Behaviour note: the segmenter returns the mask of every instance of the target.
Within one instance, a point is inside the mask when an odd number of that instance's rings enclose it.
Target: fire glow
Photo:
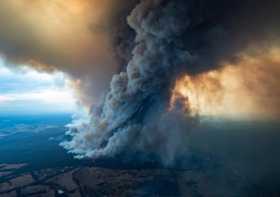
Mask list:
[[[279,83],[280,65],[279,49],[269,49],[267,54],[255,56],[244,55],[238,63],[233,65],[229,64],[225,66],[221,69],[204,73],[194,76],[186,75],[176,80],[174,90],[173,88],[170,104],[172,109],[179,100],[190,113],[194,116],[215,116],[238,117],[243,117],[245,118],[252,117],[256,118],[261,117],[275,117],[279,116],[278,111],[279,104],[278,99],[279,91],[276,87]],[[267,91],[272,89],[274,89],[273,93]],[[273,71],[273,73],[269,72],[265,72],[269,70]]]

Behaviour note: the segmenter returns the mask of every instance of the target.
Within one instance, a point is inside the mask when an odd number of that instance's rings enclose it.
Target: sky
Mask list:
[[[42,114],[71,113],[75,111],[76,106],[74,96],[72,91],[67,82],[67,78],[61,73],[45,73],[39,72],[25,66],[18,68],[7,68],[4,60],[0,58],[0,115],[15,114]]]

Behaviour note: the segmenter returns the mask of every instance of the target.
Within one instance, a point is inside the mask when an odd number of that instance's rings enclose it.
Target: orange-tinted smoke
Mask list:
[[[107,87],[113,74],[120,68],[115,57],[112,40],[115,24],[116,17],[126,5],[124,0],[119,1],[109,0],[15,0],[5,0],[0,2],[0,55],[5,57],[10,63],[17,64],[25,64],[32,65],[34,68],[46,71],[59,70],[65,72],[75,79],[83,82],[81,86],[83,94],[88,98],[94,99],[100,96]]]
[[[261,50],[261,52],[255,52],[250,54],[246,53],[242,54],[239,61],[237,63],[227,64],[222,68],[220,70],[212,71],[195,76],[186,75],[177,80],[176,84],[172,92],[171,103],[171,107],[174,107],[178,99],[182,101],[183,98],[184,107],[190,111],[192,115],[207,116],[217,116],[237,118],[241,118],[280,119],[280,76],[280,48],[271,48],[266,50]]]

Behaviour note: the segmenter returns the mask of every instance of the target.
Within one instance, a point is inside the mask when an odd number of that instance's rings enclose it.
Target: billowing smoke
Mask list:
[[[69,1],[55,0],[48,2],[39,0],[30,2],[13,0],[0,2],[0,22],[1,26],[0,37],[0,51],[10,62],[30,64],[39,69],[48,70],[60,70],[70,75],[80,91],[83,102],[93,106],[88,121],[82,124],[73,124],[69,133],[73,138],[69,141],[62,144],[78,157],[103,157],[130,154],[136,154],[145,153],[145,157],[155,156],[169,164],[174,162],[188,151],[188,133],[197,122],[197,117],[193,116],[191,105],[192,99],[177,97],[169,106],[176,80],[184,76],[194,77],[202,74],[221,69],[226,65],[236,65],[243,61],[242,57],[247,56],[257,60],[260,53],[266,53],[269,48],[280,48],[279,41],[280,29],[278,24],[280,16],[280,2],[275,0],[260,1],[256,0],[239,0],[235,1],[215,0],[148,0],[134,1],[122,0],[118,1],[108,0],[101,2],[97,0],[73,0]],[[270,72],[271,66],[264,65],[260,67]],[[277,70],[280,64],[276,63],[272,67]],[[254,86],[262,85],[262,81],[254,84]],[[107,92],[104,99],[99,99]],[[255,76],[247,75],[243,78]],[[215,88],[222,88],[218,84]],[[264,63],[270,61],[258,61]],[[269,98],[265,103],[270,102]]]
[[[280,118],[280,103],[277,95],[280,95],[280,91],[277,87],[280,83],[279,74],[280,76],[280,63],[279,48],[267,48],[264,52],[263,48],[250,54],[242,53],[239,58],[239,61],[224,65],[219,69],[209,71],[193,76],[187,74],[177,79],[174,89],[173,89],[170,103],[171,107],[175,105],[178,99],[181,99],[192,115],[207,116],[247,119],[249,118],[257,120],[272,119],[276,120]]]
[[[107,94],[103,104],[95,109],[89,124],[76,128],[70,133],[73,137],[72,141],[64,144],[67,149],[81,157],[89,157],[112,156],[129,152],[144,152],[157,155],[169,164],[173,162],[187,151],[187,135],[196,120],[191,115],[189,106],[184,104],[182,100],[177,100],[175,106],[171,110],[169,107],[170,93],[176,78],[184,73],[194,75],[218,68],[227,62],[239,61],[240,54],[252,47],[259,47],[269,43],[276,34],[272,30],[276,23],[275,18],[269,18],[271,24],[266,24],[266,21],[260,21],[262,27],[270,30],[271,35],[258,30],[254,19],[256,11],[260,11],[259,15],[267,15],[269,10],[262,10],[259,4],[255,9],[251,1],[229,5],[222,1],[159,1],[143,1],[136,7],[128,18],[128,24],[136,31],[135,45],[132,58],[123,72],[114,76],[111,82],[110,90]],[[272,11],[271,16],[276,17]],[[243,27],[243,21],[247,26]],[[254,43],[257,38],[258,42]],[[244,18],[244,21],[239,20]]]
[[[113,74],[119,70],[123,61],[124,52],[120,53],[119,50],[126,41],[121,37],[125,36],[130,37],[131,31],[125,24],[127,15],[137,1],[135,0],[120,0],[117,2],[113,0],[106,0],[102,1],[96,0],[53,0],[49,1],[41,0],[16,0],[6,1],[0,1],[0,53],[11,65],[26,64],[43,71],[62,71],[72,77],[73,82],[77,89],[84,104],[90,104],[99,100],[109,86],[109,82]]]

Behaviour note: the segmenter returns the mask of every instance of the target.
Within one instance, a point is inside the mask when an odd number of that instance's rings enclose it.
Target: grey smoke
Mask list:
[[[75,153],[77,157],[109,157],[128,152],[142,152],[154,154],[169,164],[188,151],[188,134],[192,129],[197,120],[188,114],[188,109],[183,108],[179,103],[178,107],[170,111],[168,104],[170,93],[176,78],[186,74],[193,75],[220,68],[226,62],[238,62],[240,53],[249,53],[258,48],[258,52],[264,53],[272,45],[280,46],[279,41],[279,35],[280,2],[276,0],[238,0],[234,1],[216,0],[140,0],[106,0],[102,1],[94,0],[76,1],[80,3],[88,3],[90,13],[83,13],[80,17],[87,15],[99,8],[103,17],[95,22],[91,17],[82,22],[82,28],[76,28],[76,34],[85,36],[90,39],[81,40],[75,35],[69,37],[73,42],[60,41],[64,34],[59,35],[57,29],[53,29],[49,32],[57,39],[45,36],[40,24],[31,24],[25,18],[30,8],[34,9],[41,6],[51,6],[59,1],[48,2],[40,0],[29,3],[25,0],[19,1],[0,1],[0,54],[4,56],[10,64],[31,64],[34,68],[46,71],[59,70],[69,75],[72,79],[81,81],[77,85],[81,92],[81,98],[82,102],[93,106],[91,111],[89,120],[83,123],[73,125],[68,133],[73,138],[63,144],[70,152]],[[26,7],[14,6],[15,2],[19,2]],[[67,3],[61,1],[66,8]],[[73,26],[74,22],[67,25]],[[101,100],[100,105],[95,105]]]
[[[187,153],[188,134],[196,120],[185,113],[185,109],[179,108],[168,111],[168,100],[174,79],[184,73],[194,74],[217,68],[225,61],[237,61],[238,53],[245,49],[258,38],[258,43],[269,42],[271,35],[263,34],[263,30],[252,32],[258,29],[256,21],[252,15],[259,10],[260,16],[270,16],[270,25],[261,20],[261,25],[268,30],[275,27],[275,18],[279,13],[271,11],[272,5],[279,6],[271,1],[267,2],[268,8],[262,10],[262,3],[250,1],[228,3],[223,1],[186,1],[176,0],[172,1],[162,0],[143,0],[132,12],[127,20],[130,27],[136,32],[135,43],[131,59],[123,71],[113,76],[109,90],[103,103],[98,107],[94,109],[89,124],[73,127],[69,134],[73,137],[71,141],[63,143],[64,147],[81,158],[86,157],[96,158],[117,155],[128,149],[133,152],[141,151],[153,153],[166,162],[170,164],[183,154]],[[276,36],[279,31],[269,31]],[[247,26],[242,26],[244,22],[248,22]],[[245,18],[242,22],[238,20]]]
[[[100,110],[100,112],[93,115],[88,129],[74,133],[72,141],[64,144],[65,147],[80,156],[95,157],[110,155],[118,153],[123,147],[128,145],[134,137],[140,138],[138,143],[142,143],[141,140],[144,136],[151,137],[153,136],[148,134],[153,131],[142,126],[152,127],[148,123],[153,120],[156,122],[164,117],[157,117],[150,120],[147,118],[155,108],[155,103],[161,103],[166,94],[161,95],[162,89],[167,87],[171,81],[170,75],[178,69],[174,68],[179,65],[184,65],[191,58],[189,53],[176,47],[175,37],[180,34],[189,26],[184,26],[184,17],[178,18],[174,15],[170,13],[176,9],[176,4],[171,3],[159,9],[160,1],[144,1],[136,7],[128,19],[129,25],[135,30],[137,35],[135,42],[137,43],[133,50],[133,56],[128,65],[125,71],[113,76],[111,83],[110,89]],[[171,24],[162,29],[162,25],[167,21]],[[160,136],[161,134],[161,128],[157,128]],[[159,12],[163,13],[161,18],[160,18]],[[161,110],[162,106],[156,106]],[[167,147],[169,141],[167,139]]]

